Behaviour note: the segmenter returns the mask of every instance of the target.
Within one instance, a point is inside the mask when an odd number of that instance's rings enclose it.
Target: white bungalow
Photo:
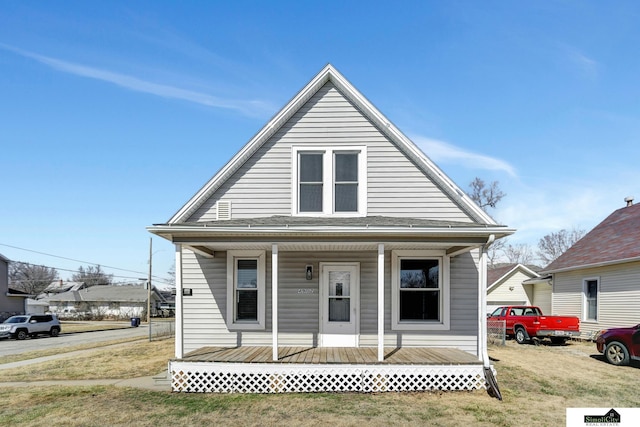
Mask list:
[[[151,232],[176,244],[176,354],[169,367],[173,391],[195,392],[260,392],[444,390],[486,388],[485,372],[491,373],[486,347],[486,245],[515,231],[497,224],[333,67],[328,64],[166,223],[148,227]]]

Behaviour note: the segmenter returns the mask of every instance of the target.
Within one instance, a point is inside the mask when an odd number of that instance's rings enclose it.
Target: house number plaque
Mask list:
[[[316,290],[312,288],[299,288],[297,291],[298,294],[315,294],[316,292]]]

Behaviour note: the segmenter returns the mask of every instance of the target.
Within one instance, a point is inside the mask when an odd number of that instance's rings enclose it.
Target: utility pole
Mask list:
[[[151,297],[152,291],[151,293],[152,285],[152,239],[150,236],[149,255],[149,261],[148,282],[147,280],[148,288],[147,313],[147,319],[149,334],[149,341],[151,341],[152,334],[151,325]]]

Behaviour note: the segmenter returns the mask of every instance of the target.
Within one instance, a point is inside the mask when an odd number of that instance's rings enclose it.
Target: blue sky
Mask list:
[[[0,180],[2,187],[0,210],[0,253],[11,259],[58,267],[63,278],[85,263],[99,263],[116,276],[144,277],[148,268],[149,238],[145,226],[166,221],[238,150],[329,61],[384,114],[412,139],[465,191],[475,176],[498,183],[507,196],[491,214],[500,222],[519,229],[509,242],[536,245],[541,236],[565,228],[591,229],[632,195],[639,198],[640,168],[640,54],[640,6],[639,2],[555,1],[536,2],[418,1],[387,2],[365,1],[179,1],[39,2],[7,0],[0,2]],[[173,263],[173,245],[154,237],[153,274],[163,278]]]

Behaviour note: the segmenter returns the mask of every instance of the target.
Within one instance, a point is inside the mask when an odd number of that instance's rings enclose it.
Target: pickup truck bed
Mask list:
[[[531,306],[507,306],[496,309],[489,317],[490,320],[505,320],[506,334],[515,338],[518,343],[522,344],[534,338],[548,338],[555,343],[561,343],[574,336],[580,336],[579,328],[580,322],[579,318],[574,316],[548,316],[543,314],[539,307]]]

